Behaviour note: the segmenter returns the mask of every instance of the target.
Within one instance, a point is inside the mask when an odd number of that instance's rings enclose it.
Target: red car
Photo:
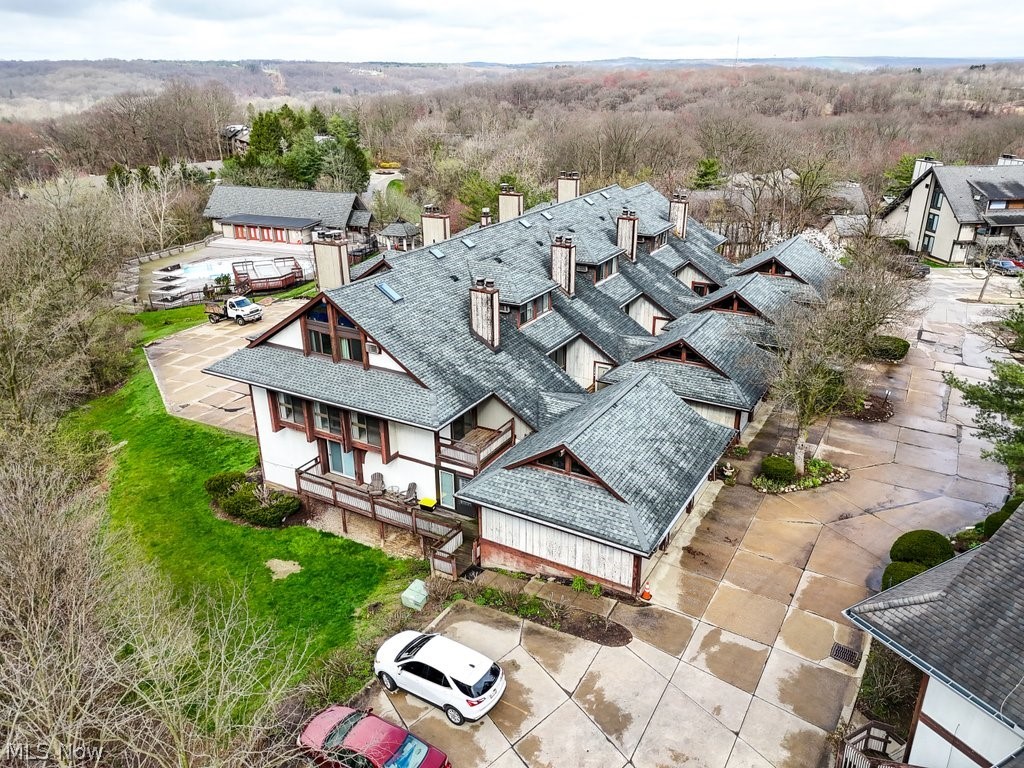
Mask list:
[[[298,746],[310,754],[317,765],[326,768],[452,768],[444,753],[401,728],[395,726],[372,714],[372,710],[356,710],[337,704],[318,714],[306,725],[298,739]]]

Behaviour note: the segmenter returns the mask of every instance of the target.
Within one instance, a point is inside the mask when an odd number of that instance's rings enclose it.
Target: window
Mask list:
[[[330,334],[312,328],[308,328],[307,332],[309,344],[309,352],[319,354],[328,356],[332,356],[332,340]]]
[[[284,229],[280,228],[274,228],[274,240],[278,242],[285,242],[286,240],[285,233]]]
[[[267,241],[272,240],[272,231],[270,228],[262,227],[260,230],[260,240]]]
[[[566,474],[570,474],[587,478],[593,478],[593,474],[580,463],[574,460],[571,454],[566,449],[561,449],[539,457],[535,460],[535,464],[550,469]]]
[[[351,439],[356,442],[377,447],[381,447],[381,424],[379,420],[353,411],[350,415]]]
[[[595,274],[595,282],[599,282],[610,277],[618,272],[617,257],[613,257],[607,261],[602,263],[597,266]]]
[[[716,290],[716,286],[712,283],[693,281],[691,284],[691,288],[695,294],[702,297],[708,295]]]
[[[307,322],[311,322],[327,324],[329,322],[328,317],[328,308],[326,302],[321,301],[306,313]]]
[[[339,340],[339,350],[341,358],[347,360],[362,361],[363,357],[363,347],[361,342],[358,338],[341,337]]]
[[[567,345],[551,352],[549,356],[564,372],[567,368]]]
[[[928,214],[925,227],[926,231],[934,233],[937,229],[939,217],[939,214],[933,212]]]
[[[442,470],[439,473],[439,505],[447,509],[455,509],[455,474]]]
[[[342,746],[346,737],[356,724],[366,717],[366,713],[357,711],[345,717],[329,734],[324,741],[323,748],[328,750],[333,748]]]
[[[451,425],[451,434],[453,440],[462,440],[467,434],[478,426],[476,407],[474,407],[454,420]]]
[[[234,238],[239,239],[245,239],[245,227],[238,225],[233,225]]]
[[[328,433],[338,435],[342,435],[342,411],[338,408],[320,403],[314,403],[314,422],[317,430]]]
[[[930,254],[933,252],[934,242],[934,237],[931,235],[925,235],[922,240],[922,250]]]
[[[253,226],[249,226],[247,229],[247,238],[251,240],[258,240],[258,231],[257,227]]]
[[[305,421],[304,417],[303,400],[284,393],[278,393],[277,397],[278,407],[278,419],[282,421],[297,425],[304,425]]]
[[[999,210],[1007,208],[1007,201],[1003,200],[994,200],[989,202],[988,209],[991,210]]]
[[[523,305],[520,311],[520,325],[525,324],[542,315],[551,310],[552,304],[551,293],[549,292]]]
[[[938,186],[932,191],[930,207],[933,209],[941,209],[943,204],[944,196],[942,190]]]
[[[334,473],[354,479],[356,475],[355,456],[353,451],[345,452],[341,444],[333,441],[327,441],[329,470]]]

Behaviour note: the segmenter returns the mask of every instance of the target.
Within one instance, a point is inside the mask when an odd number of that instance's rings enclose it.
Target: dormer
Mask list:
[[[736,293],[732,293],[723,297],[714,303],[704,308],[710,310],[715,311],[736,313],[748,315],[759,315],[760,313],[751,305]]]
[[[802,283],[806,282],[791,270],[784,264],[775,258],[771,258],[742,272],[738,272],[737,275],[760,274],[771,276],[785,277],[797,280]]]
[[[320,355],[332,358],[334,362],[346,361],[360,363],[366,368],[369,362],[366,356],[366,336],[354,321],[325,298],[307,308],[301,319],[303,343],[303,351],[305,355]]]
[[[687,364],[692,365],[709,368],[714,368],[708,360],[694,350],[684,342],[681,341],[670,346],[660,349],[654,353],[641,359],[655,359]]]
[[[553,299],[552,292],[548,291],[520,305],[515,308],[517,325],[521,327],[552,311],[553,305]]]

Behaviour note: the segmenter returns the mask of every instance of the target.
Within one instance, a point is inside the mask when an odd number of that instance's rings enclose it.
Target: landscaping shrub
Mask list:
[[[767,479],[785,484],[792,483],[796,477],[796,468],[791,458],[784,456],[779,456],[769,455],[762,460],[761,473]]]
[[[236,491],[224,497],[220,502],[220,506],[226,514],[246,521],[252,524],[265,527],[279,527],[284,518],[298,511],[300,502],[298,498],[274,491],[270,491],[267,504],[261,503],[255,492],[256,486],[252,483],[243,483],[238,486]]]
[[[218,503],[231,493],[233,487],[246,481],[245,473],[238,471],[230,471],[216,474],[207,479],[204,483],[204,488],[213,500]]]
[[[927,567],[918,563],[910,562],[898,562],[894,561],[885,568],[882,578],[882,590],[887,589],[911,578],[927,570]]]
[[[898,337],[883,335],[877,335],[871,339],[869,349],[871,356],[876,358],[893,362],[901,361],[908,353],[910,346],[909,342],[904,339]]]
[[[999,511],[990,515],[985,519],[983,529],[983,535],[986,540],[992,536],[1020,506],[1024,498],[1020,496],[1011,496]]]
[[[929,568],[954,557],[954,551],[951,543],[948,538],[937,532],[929,530],[918,530],[908,532],[900,536],[894,543],[890,551],[890,558],[895,562],[916,563]]]

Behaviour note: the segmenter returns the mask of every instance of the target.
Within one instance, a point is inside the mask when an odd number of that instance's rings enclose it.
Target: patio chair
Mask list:
[[[410,482],[406,491],[402,497],[403,501],[408,504],[414,504],[418,502],[417,486],[417,482]]]
[[[385,491],[384,477],[381,472],[376,472],[371,475],[371,482],[369,483],[368,490],[369,495],[374,496],[382,496]]]

